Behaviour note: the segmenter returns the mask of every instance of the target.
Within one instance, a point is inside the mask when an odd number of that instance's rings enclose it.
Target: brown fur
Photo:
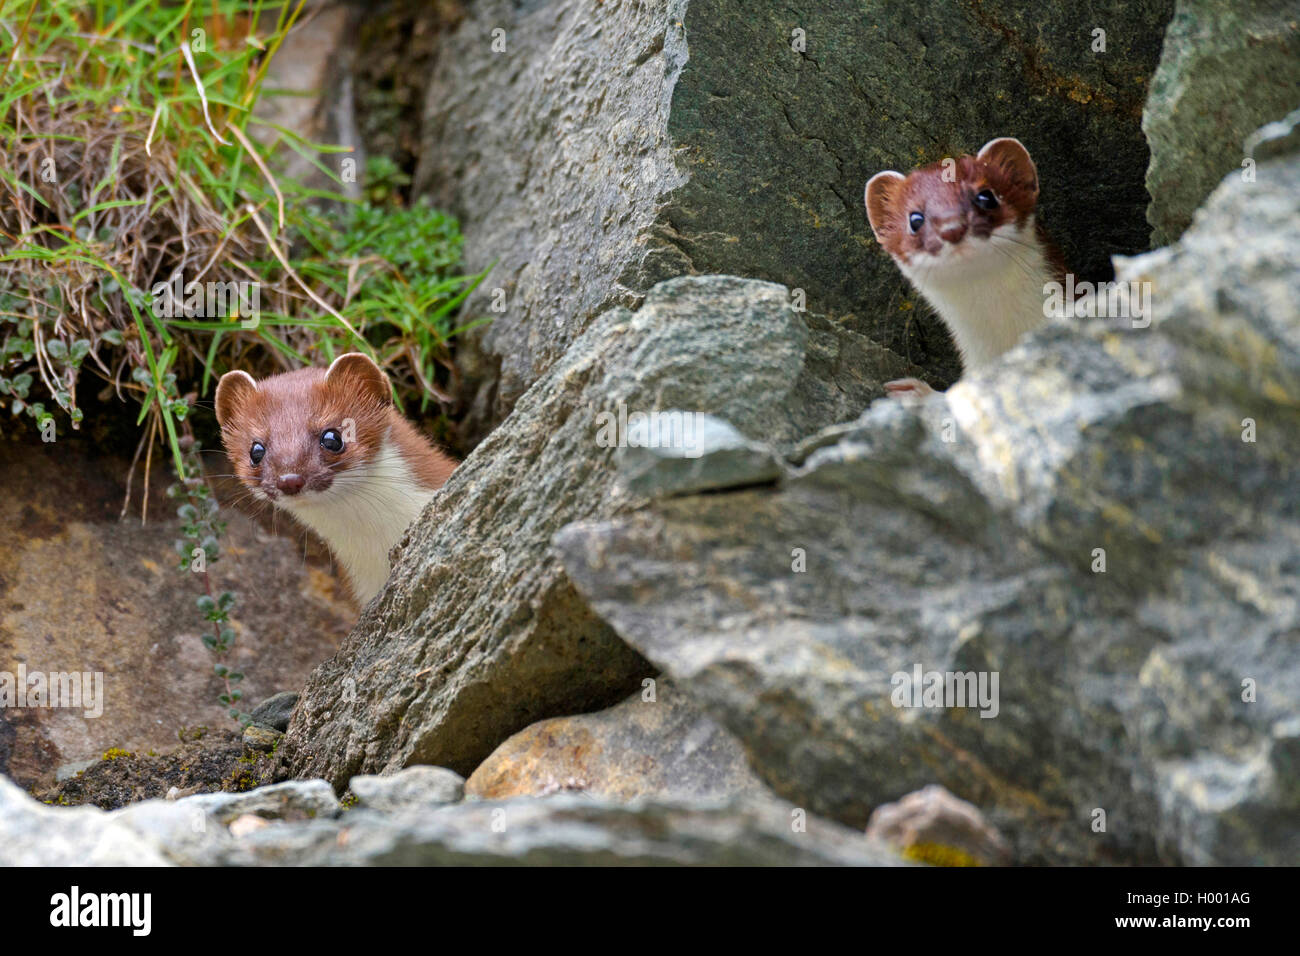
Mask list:
[[[294,473],[305,478],[304,492],[324,491],[336,477],[370,460],[388,436],[411,467],[418,483],[429,490],[442,487],[457,463],[435,447],[393,407],[388,377],[367,356],[352,352],[336,360],[331,369],[306,368],[275,375],[256,383],[244,372],[231,372],[222,377],[216,392],[216,412],[227,454],[240,481],[274,499],[281,493],[276,486],[278,477]],[[348,419],[354,423],[355,437],[337,454],[320,446],[321,434],[330,427],[342,432]],[[267,448],[260,465],[251,464],[250,448],[256,440]]]
[[[955,160],[953,182],[944,181],[945,166],[942,161],[918,168],[905,177],[890,175],[874,176],[867,186],[866,205],[871,226],[878,243],[894,258],[908,263],[915,252],[938,253],[946,240],[933,223],[956,218],[964,225],[966,234],[985,239],[997,227],[1013,222],[1020,225],[1035,212],[1039,190],[1037,170],[1026,149],[1014,139],[1005,138],[990,141],[977,156],[965,155]],[[1066,262],[1040,222],[1035,218],[1035,230],[1050,263],[1057,269],[1059,281],[1064,281]],[[984,188],[992,189],[1000,203],[994,210],[985,210],[974,204],[974,196]],[[907,221],[914,210],[925,214],[925,223],[913,234]]]

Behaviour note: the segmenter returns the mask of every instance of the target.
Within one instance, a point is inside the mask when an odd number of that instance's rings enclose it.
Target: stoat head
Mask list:
[[[224,446],[238,479],[257,497],[291,510],[317,498],[378,456],[389,431],[392,400],[388,377],[368,356],[350,352],[335,359],[328,369],[304,368],[256,381],[243,370],[226,373],[217,386],[215,404]]]
[[[1038,196],[1038,174],[1026,148],[1015,138],[998,138],[987,143],[976,155],[944,160],[916,169],[906,176],[892,170],[880,172],[867,181],[865,196],[867,212],[875,238],[910,278],[972,280],[987,268],[1002,268],[1017,254],[1016,244],[1034,242],[1033,216]]]

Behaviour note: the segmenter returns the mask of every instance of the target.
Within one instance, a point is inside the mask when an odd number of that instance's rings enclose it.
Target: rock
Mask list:
[[[1289,113],[1284,119],[1266,124],[1250,136],[1245,142],[1245,151],[1252,158],[1259,161],[1281,157],[1300,150],[1300,108]]]
[[[583,0],[481,0],[442,42],[428,91],[415,189],[460,216],[471,270],[499,261],[466,309],[493,319],[457,357],[474,393],[471,423],[481,432],[498,421],[606,307],[631,304],[655,282],[681,274],[731,273],[767,279],[804,291],[810,310],[828,315],[917,362],[936,380],[957,378],[958,364],[945,330],[918,302],[887,255],[875,247],[862,201],[864,182],[880,169],[909,167],[974,150],[995,135],[1019,136],[1035,156],[1043,183],[1042,212],[1078,274],[1089,279],[1109,277],[1109,254],[1147,249],[1143,178],[1149,155],[1140,127],[1142,104],[1174,0],[1144,0],[1109,9],[1102,20],[1086,7],[1039,1],[1015,5],[942,0],[924,5],[834,5],[802,0],[682,0],[594,5]],[[1094,50],[1097,28],[1105,28],[1105,53]],[[954,95],[955,79],[981,95]]]
[[[495,799],[575,790],[609,799],[630,800],[638,798],[726,798],[767,793],[747,765],[741,747],[734,737],[703,714],[667,680],[652,683],[654,700],[646,700],[647,689],[602,712],[539,721],[509,738],[477,768],[465,785],[471,797]]]
[[[1263,123],[1279,119],[1297,106],[1297,85],[1300,81],[1300,24],[1294,4],[1272,0],[1239,0],[1227,4],[1214,0],[1177,0],[1175,15],[1167,27],[1161,60],[1152,79],[1142,125],[1152,151],[1145,182],[1152,199],[1146,216],[1152,227],[1152,245],[1165,245],[1177,239],[1192,220],[1193,213],[1229,171],[1241,175],[1244,159],[1243,140]]]
[[[231,821],[228,828],[234,838],[238,839],[271,825],[266,819],[253,814],[246,814]]]
[[[745,434],[780,446],[863,407],[904,363],[890,353],[791,310],[788,290],[772,284],[725,276],[677,279],[654,288],[636,313],[618,307],[604,314],[521,400],[511,417],[466,459],[399,545],[389,586],[366,610],[342,650],[309,677],[280,753],[291,776],[322,776],[341,789],[356,773],[382,773],[414,763],[435,764],[467,775],[507,737],[539,719],[607,707],[630,694],[652,669],[577,597],[551,550],[551,536],[569,521],[610,516],[638,501],[614,483],[613,449],[598,439],[605,419],[679,408],[721,415]],[[827,370],[840,354],[863,360],[851,373]]]
[[[807,820],[806,832],[794,829],[804,820],[803,812],[773,799],[723,802],[637,801],[629,805],[572,794],[556,794],[549,797],[463,803],[420,815],[384,819],[360,810],[347,814],[347,842],[339,842],[336,824],[321,822],[297,827],[293,834],[262,830],[245,839],[238,858],[267,864],[407,866],[497,864],[558,866],[579,865],[710,865],[714,866],[819,865],[890,866],[904,863],[893,850],[852,831],[815,818]]]
[[[299,698],[299,693],[283,691],[265,699],[253,709],[250,715],[254,725],[283,733],[287,729],[292,711]]]
[[[1260,164],[1257,183],[1227,177],[1177,246],[1119,264],[1122,279],[1149,283],[1151,322],[1105,319],[1051,325],[1010,352],[1000,364],[911,409],[879,401],[853,425],[829,429],[794,474],[767,487],[660,500],[634,514],[568,526],[555,539],[569,577],[603,619],[744,743],[752,767],[780,796],[844,822],[863,826],[873,808],[933,782],[980,807],[1024,862],[1279,864],[1300,857],[1300,790],[1294,784],[1300,665],[1294,638],[1300,631],[1300,496],[1295,489],[1295,452],[1300,436],[1300,155]]]
[[[642,419],[642,428],[629,428],[629,447],[620,450],[619,468],[630,493],[645,497],[659,497],[770,482],[781,474],[781,466],[772,450],[762,443],[749,440],[727,422],[713,416],[679,410],[670,410],[659,420]],[[667,423],[656,427],[656,421]]]
[[[237,813],[234,804],[225,804],[221,822],[213,820],[202,796],[174,802],[151,800],[109,813],[91,808],[54,808],[38,805],[8,780],[0,776],[0,866],[269,865],[825,865],[890,866],[905,862],[887,846],[769,797],[713,801],[640,801],[624,804],[569,794],[495,802],[483,801],[391,814],[358,807],[337,818],[325,815],[266,824],[264,812]],[[294,783],[302,794],[307,787],[321,799],[331,788],[320,780]],[[255,790],[246,795],[249,807],[260,808],[274,803]]]
[[[335,192],[355,200],[361,197],[365,166],[365,151],[357,126],[353,77],[357,54],[356,38],[361,19],[360,12],[345,3],[319,2],[303,12],[269,63],[263,89],[254,109],[260,122],[251,124],[250,132],[268,145],[285,137],[277,127],[285,128],[305,143],[325,143],[348,149],[318,152],[305,145],[301,152],[281,146],[274,154],[281,167],[277,173],[310,188]],[[354,176],[341,176],[343,158],[352,161]],[[279,14],[267,14],[266,30],[273,28]],[[333,170],[338,180],[324,174],[317,164]]]
[[[441,767],[414,765],[387,776],[360,775],[353,777],[348,785],[359,806],[380,811],[394,811],[414,809],[426,809],[459,802],[464,796],[465,780],[461,775]]]
[[[176,806],[191,810],[198,810],[226,825],[244,815],[254,815],[270,820],[295,820],[334,817],[343,811],[331,787],[321,780],[289,781],[257,788],[244,793],[220,793],[195,795],[175,801]]]
[[[246,727],[243,732],[242,739],[245,746],[252,750],[263,752],[272,752],[284,735],[280,732],[253,724]]]
[[[13,531],[0,553],[0,674],[16,675],[84,674],[83,688],[100,688],[96,703],[81,708],[0,706],[0,769],[26,788],[54,784],[58,767],[99,759],[105,752],[162,753],[178,746],[178,734],[237,727],[217,698],[224,688],[200,639],[211,627],[194,606],[204,587],[200,576],[180,571],[174,543],[180,536],[175,501],[165,496],[168,474],[154,457],[147,524],[140,521],[142,466],[136,468],[130,512],[121,515],[130,460],[104,454],[92,434],[70,433],[51,444],[8,438],[0,449],[0,520]],[[356,616],[342,588],[321,566],[304,562],[301,543],[290,536],[276,537],[240,513],[229,511],[219,559],[209,565],[214,593],[229,589],[238,596],[232,615],[237,638],[227,663],[246,674],[242,687],[249,703],[280,686],[299,686],[315,663],[334,652]],[[57,569],[75,569],[75,577]]]
[[[155,842],[142,840],[139,832],[120,817],[92,807],[55,808],[37,803],[6,777],[0,774],[0,866],[164,866],[171,862],[165,850]]]
[[[976,807],[955,797],[941,786],[933,785],[903,797],[900,801],[876,807],[868,823],[867,835],[894,846],[906,857],[944,865],[1001,865],[1010,861],[1010,849],[1000,834],[990,826]]]

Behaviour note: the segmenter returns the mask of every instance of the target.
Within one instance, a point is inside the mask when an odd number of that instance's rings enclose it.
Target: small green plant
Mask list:
[[[225,532],[226,522],[220,519],[219,505],[201,470],[192,435],[187,434],[182,441],[184,471],[167,492],[169,498],[182,501],[177,510],[181,523],[181,537],[174,544],[180,559],[179,570],[196,575],[202,581],[203,591],[196,600],[196,609],[212,632],[201,636],[202,643],[212,656],[214,672],[224,686],[217,699],[227,710],[230,717],[246,727],[251,721],[251,716],[239,707],[243,694],[239,687],[245,676],[242,672],[231,669],[226,660],[234,645],[237,635],[230,619],[237,599],[231,591],[215,593],[208,565],[220,558],[220,536]]]
[[[347,323],[367,330],[367,338],[384,365],[411,376],[399,379],[396,396],[418,395],[420,412],[425,412],[431,399],[451,400],[437,383],[448,374],[454,374],[449,343],[456,336],[486,321],[482,319],[456,327],[452,320],[463,301],[482,281],[486,273],[468,277],[453,274],[461,258],[462,241],[457,224],[422,200],[405,208],[390,202],[395,168],[385,157],[372,157],[367,164],[367,182],[379,184],[362,204],[325,211],[320,220],[303,224],[302,235],[312,254],[294,262],[295,270],[332,292]],[[354,291],[347,296],[334,263],[357,263],[357,272],[348,278]],[[348,345],[340,335],[324,331],[331,355]]]
[[[224,782],[221,789],[230,792],[245,792],[257,788],[257,780],[249,768],[245,767],[235,767]]]

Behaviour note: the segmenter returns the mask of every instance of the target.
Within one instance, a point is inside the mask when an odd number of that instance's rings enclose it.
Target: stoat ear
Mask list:
[[[883,243],[882,235],[888,230],[895,199],[905,177],[897,171],[887,170],[876,174],[868,180],[865,190],[865,203],[870,224],[877,241]]]
[[[998,166],[1011,180],[1020,184],[1031,191],[1036,196],[1038,192],[1038,178],[1036,167],[1027,150],[1016,138],[1002,137],[990,141],[981,148],[976,159]]]
[[[329,367],[326,377],[327,384],[342,384],[348,391],[369,397],[380,405],[392,404],[391,388],[387,375],[370,357],[362,353],[352,352],[337,357]]]
[[[219,425],[224,428],[250,396],[257,391],[257,382],[246,372],[239,370],[225,373],[219,381],[215,395],[215,409]]]

